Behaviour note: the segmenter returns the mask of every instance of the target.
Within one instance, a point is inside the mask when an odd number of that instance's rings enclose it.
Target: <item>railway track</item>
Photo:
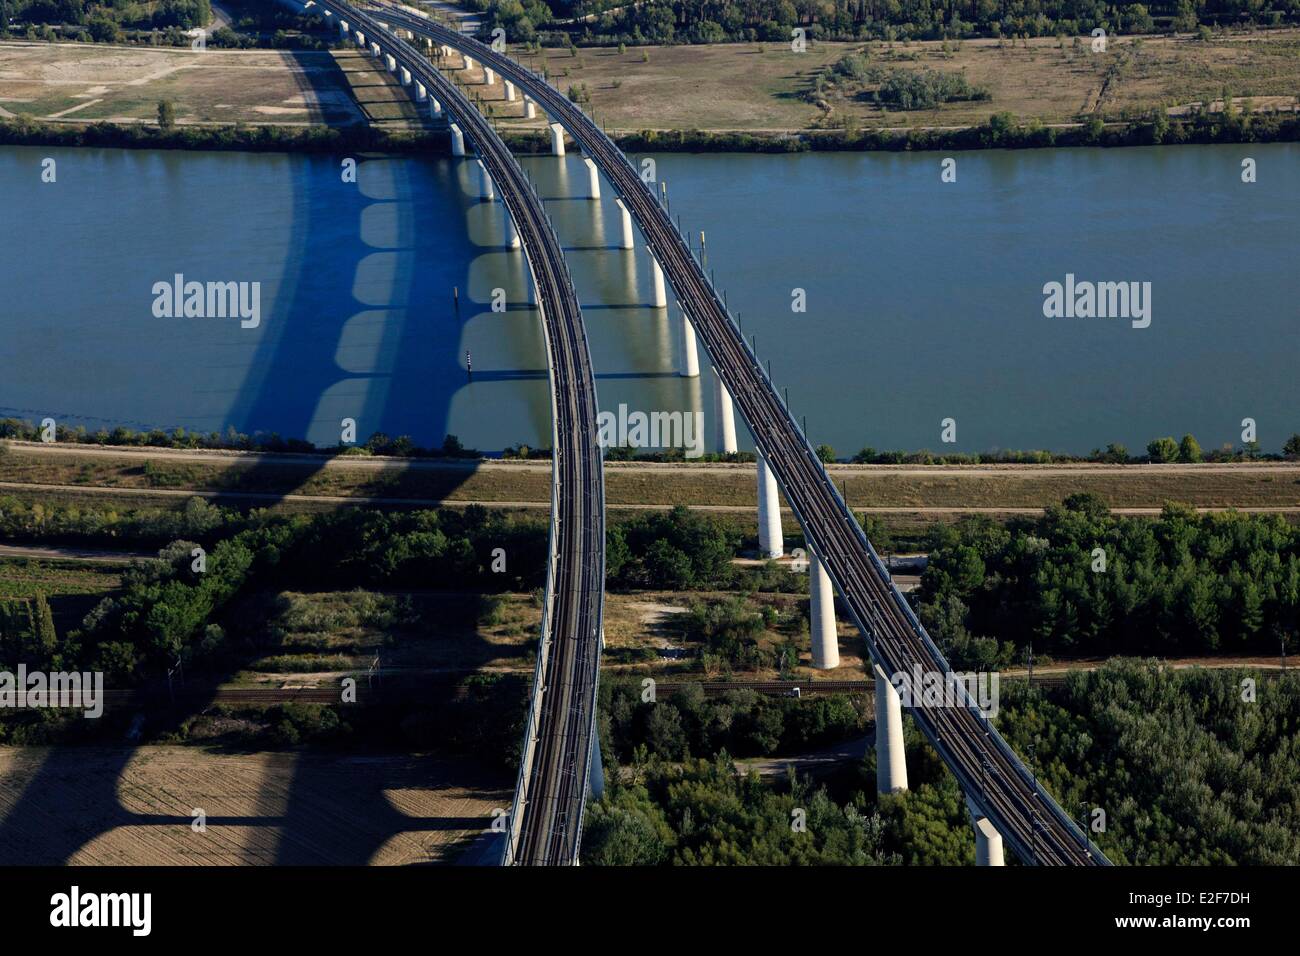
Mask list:
[[[603,460],[596,429],[598,407],[589,350],[579,303],[561,247],[542,203],[512,154],[465,94],[430,63],[423,50],[411,45],[369,13],[349,3],[320,1],[314,5],[333,14],[399,61],[453,115],[485,166],[520,237],[536,285],[550,372],[553,430],[551,548],[542,631],[521,763],[504,860],[507,864],[545,865],[577,863],[595,732],[595,716],[604,591],[604,509]]]
[[[845,607],[871,648],[873,656],[887,673],[908,672],[919,665],[924,671],[947,673],[950,667],[894,585],[876,553],[727,310],[725,304],[656,197],[618,147],[579,108],[537,74],[502,53],[422,15],[383,2],[382,19],[470,55],[522,89],[595,160],[641,226],[648,247],[666,273],[678,299],[706,347],[716,369],[741,410],[758,447],[774,471],[787,500],[843,598]],[[912,706],[913,719],[959,781],[966,796],[995,826],[1023,863],[1053,865],[1109,865],[1106,860],[1012,750],[969,696],[958,707]]]

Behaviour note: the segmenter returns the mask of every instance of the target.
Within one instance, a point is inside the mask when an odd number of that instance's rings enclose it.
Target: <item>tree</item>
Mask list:
[[[175,111],[174,104],[169,100],[163,100],[158,101],[157,112],[158,123],[160,130],[165,132],[171,130],[175,124]]]
[[[1179,451],[1179,444],[1171,437],[1156,438],[1148,444],[1147,450],[1150,460],[1155,463],[1164,463],[1171,462],[1177,459]]]
[[[1203,458],[1202,450],[1194,436],[1189,433],[1184,435],[1179,445],[1178,461],[1192,463],[1202,462]]]
[[[1295,458],[1300,457],[1300,433],[1295,433],[1286,441],[1283,447],[1283,451],[1286,456],[1290,458]]]
[[[118,42],[121,38],[121,30],[119,24],[114,20],[106,16],[98,15],[91,18],[87,24],[89,33],[95,42]]]
[[[1103,456],[1107,462],[1124,464],[1128,461],[1129,455],[1127,447],[1120,443],[1109,443]]]
[[[816,453],[820,461],[827,464],[835,462],[836,456],[834,448],[828,444],[821,444],[816,448]]]
[[[35,641],[34,651],[43,658],[42,663],[48,662],[57,648],[58,639],[51,610],[45,596],[38,591],[32,603],[32,634]]]

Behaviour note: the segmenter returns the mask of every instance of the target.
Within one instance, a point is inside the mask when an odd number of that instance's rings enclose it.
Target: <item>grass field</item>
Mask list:
[[[557,87],[584,86],[599,117],[613,129],[792,131],[845,124],[864,127],[965,126],[984,123],[995,110],[1049,123],[1071,123],[1093,114],[1111,120],[1163,106],[1175,115],[1196,104],[1213,104],[1227,90],[1237,97],[1252,97],[1255,109],[1294,108],[1300,83],[1300,30],[1240,33],[1205,43],[1185,37],[1112,38],[1107,52],[1098,54],[1053,37],[1024,41],[968,40],[957,43],[818,43],[797,55],[784,44],[727,44],[654,48],[551,50],[526,61],[549,70]],[[63,121],[154,122],[159,99],[174,101],[179,124],[249,123],[282,125],[372,123],[396,129],[424,126],[428,119],[376,61],[353,49],[324,52],[190,50],[8,40],[0,44],[0,117],[18,114]],[[870,87],[830,92],[826,111],[804,98],[816,74],[848,53],[864,51],[877,68],[962,72],[972,84],[989,89],[991,100],[944,104],[932,110],[885,112],[863,95]],[[506,104],[502,83],[488,88],[480,67],[451,74],[474,90],[507,125],[539,127],[543,119],[523,120],[523,98]]]
[[[493,809],[509,806],[513,781],[484,771],[470,762],[425,755],[227,754],[186,747],[151,746],[138,748],[0,748],[0,858],[10,865],[221,865],[258,864],[401,865],[450,862],[491,823]],[[206,830],[197,833],[191,826],[195,809],[206,814]]]
[[[160,99],[174,102],[178,124],[345,125],[370,120],[383,125],[420,125],[419,113],[408,95],[369,59],[355,50],[293,52],[269,50],[204,50],[18,41],[0,42],[0,116],[29,115],[35,118],[86,122],[155,123]]]
[[[550,502],[550,463],[545,461],[423,462],[337,458],[327,465],[206,453],[122,452],[64,447],[54,450],[12,443],[0,462],[0,494],[16,494],[18,485],[64,485],[75,498],[74,486],[173,493],[189,491],[438,501],[523,502]],[[1170,500],[1202,507],[1274,508],[1300,510],[1300,463],[1180,466],[1040,465],[978,466],[830,466],[829,471],[853,507],[865,509],[1034,509],[1056,504],[1078,491],[1096,493],[1113,509],[1157,509]],[[722,509],[752,509],[757,503],[753,464],[610,463],[605,467],[607,504],[615,507],[688,505]],[[184,505],[184,494],[150,499],[157,507]]]
[[[1110,120],[1163,105],[1175,112],[1192,104],[1218,100],[1226,87],[1235,96],[1255,96],[1257,108],[1294,105],[1300,85],[1300,31],[1276,31],[1201,42],[1186,38],[1112,38],[1107,52],[1092,55],[1086,42],[1076,51],[1071,39],[1041,38],[1000,45],[998,40],[965,40],[946,49],[940,41],[855,44],[818,42],[799,55],[784,44],[733,44],[617,49],[547,50],[544,63],[560,89],[582,85],[590,92],[592,106],[609,127],[621,130],[666,129],[775,131],[800,130],[844,119],[861,127],[964,126],[984,123],[992,112],[1008,111],[1020,118],[1065,124],[1094,113]],[[829,97],[829,114],[802,98],[816,74],[848,53],[866,49],[874,67],[963,72],[971,83],[989,89],[991,100],[944,104],[930,111],[886,112],[862,97]]]
[[[509,672],[532,675],[542,610],[528,594],[474,595],[439,592],[384,594],[359,591],[258,595],[249,599],[264,616],[266,636],[276,644],[237,673],[233,684],[321,686],[337,680],[340,674],[364,670],[377,650],[383,667],[432,673]],[[692,602],[723,598],[721,593],[695,592],[688,594],[649,591],[607,594],[604,624],[607,646],[601,663],[604,670],[668,675],[700,672],[694,644],[683,635],[681,617]],[[801,674],[812,677],[807,632],[798,625],[808,600],[802,594],[760,593],[748,598],[754,606],[770,606],[779,612],[778,623],[759,640],[768,649],[791,637],[802,644]],[[851,631],[844,631],[843,667],[835,673],[851,680],[862,677],[857,638]],[[774,672],[745,672],[744,676],[768,680]],[[687,659],[674,654],[674,650],[691,652]]]
[[[12,558],[0,558],[0,604],[7,602],[26,602],[39,593],[45,595],[51,609],[56,629],[61,635],[78,626],[87,613],[102,599],[118,587],[125,565],[100,562]]]

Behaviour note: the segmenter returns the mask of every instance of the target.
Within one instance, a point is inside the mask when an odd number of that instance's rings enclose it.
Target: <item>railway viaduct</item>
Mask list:
[[[595,434],[595,393],[577,297],[540,201],[493,129],[463,93],[441,74],[458,54],[462,70],[481,67],[486,85],[502,82],[507,102],[522,94],[524,117],[545,110],[553,155],[564,156],[567,133],[585,152],[588,198],[599,198],[602,172],[617,193],[623,250],[634,247],[633,218],[639,224],[651,258],[655,308],[668,307],[666,279],[676,294],[683,347],[680,374],[699,376],[698,338],[713,362],[718,443],[722,452],[736,452],[735,408],[738,404],[756,444],[760,551],[770,558],[784,554],[779,507],[782,490],[808,541],[814,666],[823,670],[838,667],[834,596],[836,589],[869,648],[875,676],[877,787],[882,794],[907,789],[900,696],[888,675],[919,669],[952,680],[952,670],[903,598],[745,339],[692,249],[671,223],[662,194],[656,196],[618,148],[585,113],[541,77],[504,54],[410,8],[383,2],[364,8],[337,0],[307,0],[336,22],[340,32],[382,62],[432,115],[448,122],[453,156],[467,156],[467,137],[478,153],[480,199],[506,204],[505,246],[522,250],[531,268],[548,344],[555,432],[552,547],[542,641],[504,863],[576,863],[585,795],[600,777],[594,717],[603,599],[603,486]],[[1034,777],[958,682],[960,698],[956,707],[908,701],[915,723],[957,778],[964,792],[977,842],[977,863],[1001,865],[1004,841],[1028,865],[1110,865],[1108,861]],[[564,401],[562,389],[577,389],[578,403]]]

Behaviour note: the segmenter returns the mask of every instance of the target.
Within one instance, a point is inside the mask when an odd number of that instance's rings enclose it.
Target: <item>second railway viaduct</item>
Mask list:
[[[916,619],[776,393],[690,248],[676,231],[660,202],[599,128],[545,80],[504,55],[413,10],[385,3],[364,12],[350,4],[321,0],[315,4],[328,14],[339,13],[339,29],[384,62],[419,102],[428,102],[431,115],[448,120],[453,155],[466,156],[463,122],[481,127],[482,117],[452,116],[427,83],[429,58],[446,67],[454,51],[460,54],[462,70],[473,69],[477,58],[486,84],[504,83],[507,102],[522,92],[525,116],[535,116],[538,106],[547,112],[552,154],[564,156],[566,131],[584,148],[589,198],[599,198],[601,170],[615,188],[622,227],[620,249],[633,248],[632,216],[639,220],[651,259],[655,308],[667,308],[666,270],[677,293],[683,344],[681,375],[698,376],[697,336],[702,337],[714,363],[719,447],[725,452],[736,451],[735,404],[739,401],[756,443],[760,552],[771,558],[784,554],[779,508],[781,487],[808,540],[814,666],[825,670],[839,666],[833,594],[837,586],[871,651],[875,680],[878,789],[883,793],[907,789],[900,696],[887,676],[918,665],[951,676],[951,669]],[[1025,863],[1104,865],[1108,863],[1000,737],[970,697],[947,711],[913,701],[909,703],[918,726],[954,773],[966,796],[977,841],[977,863],[1001,865],[1004,837]],[[390,39],[402,32],[426,48],[420,64],[401,62],[391,48],[410,56],[416,49],[400,41],[396,48],[366,35],[360,24],[371,22]],[[478,159],[481,198],[495,199],[493,177]],[[518,249],[521,240],[507,216],[506,245]],[[572,832],[581,827],[581,800],[575,804],[578,819],[565,822]]]

